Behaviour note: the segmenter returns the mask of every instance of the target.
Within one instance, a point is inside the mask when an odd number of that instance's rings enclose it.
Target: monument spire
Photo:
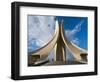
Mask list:
[[[63,28],[63,19],[60,23],[59,21],[59,28],[58,26],[59,30],[59,34],[58,39],[56,43],[55,50],[55,61],[66,61],[66,53],[65,46],[62,36],[62,32],[61,32]]]

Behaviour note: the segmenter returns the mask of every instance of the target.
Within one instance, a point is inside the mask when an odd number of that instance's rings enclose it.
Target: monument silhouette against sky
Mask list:
[[[29,53],[28,58],[28,63],[29,65],[33,65],[38,64],[36,65],[40,64],[44,64],[49,61],[45,61],[42,59],[44,59],[48,56],[52,49],[54,49],[54,60],[52,61],[56,62],[60,62],[64,63],[62,62],[67,62],[67,56],[66,51],[67,53],[66,48],[72,53],[72,54],[77,62],[83,63],[87,63],[87,52],[86,50],[81,48],[69,41],[65,35],[65,33],[63,23],[64,22],[62,19],[62,21],[58,23],[58,21],[56,21],[55,33],[54,34],[52,39],[48,42],[47,43],[45,46],[41,47],[41,48]]]

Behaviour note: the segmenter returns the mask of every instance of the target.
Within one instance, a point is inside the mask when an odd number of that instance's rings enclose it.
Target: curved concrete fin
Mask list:
[[[52,39],[44,46],[39,49],[29,53],[31,55],[40,55],[40,57],[45,56],[47,56],[54,47],[57,41],[59,34],[58,21],[56,21],[56,25],[55,32]]]
[[[69,50],[73,55],[76,59],[77,60],[83,62],[81,61],[82,59],[81,54],[87,54],[87,51],[79,47],[68,40],[66,36],[65,38],[65,32],[63,26],[63,21],[61,24],[61,32],[63,40],[65,44]]]

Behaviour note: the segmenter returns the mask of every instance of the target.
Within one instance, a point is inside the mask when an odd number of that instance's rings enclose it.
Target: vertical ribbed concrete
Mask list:
[[[56,55],[55,53],[56,56],[55,61],[66,61],[66,57],[65,46],[64,42],[62,38],[61,32],[62,24],[64,22],[60,22],[59,25],[59,36],[57,42],[56,51],[55,49]]]

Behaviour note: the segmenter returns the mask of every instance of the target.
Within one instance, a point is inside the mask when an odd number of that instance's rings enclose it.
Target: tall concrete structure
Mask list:
[[[68,40],[67,37],[65,37],[64,29],[63,24],[63,19],[62,21],[58,23],[58,21],[56,21],[55,33],[54,34],[52,39],[48,42],[47,43],[46,45],[35,51],[29,53],[29,55],[33,56],[28,59],[30,62],[30,63],[35,62],[36,62],[38,61],[32,61],[32,57],[33,58],[38,56],[39,57],[38,62],[40,60],[39,59],[46,58],[49,54],[52,49],[54,49],[55,53],[54,60],[54,62],[57,61],[55,62],[59,61],[63,61],[61,62],[66,61],[67,61],[66,58],[67,54],[66,56],[66,49],[65,51],[66,48],[72,53],[76,60],[77,61],[83,63],[87,63],[87,58],[86,60],[87,56],[86,58],[87,54],[87,51],[79,47]],[[40,62],[42,62],[41,60]]]
[[[56,42],[55,49],[55,56],[54,60],[57,61],[66,61],[66,55],[65,44],[62,37],[62,31],[63,23],[63,19],[59,24],[59,34],[58,38]]]

